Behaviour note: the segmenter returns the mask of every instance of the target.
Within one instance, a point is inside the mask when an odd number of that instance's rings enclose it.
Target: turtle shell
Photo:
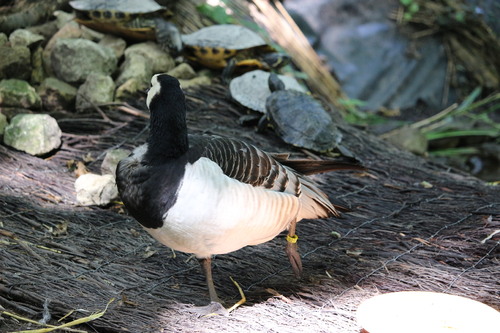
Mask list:
[[[228,24],[221,25],[215,25],[203,28],[193,33],[182,36],[182,41],[184,45],[184,54],[189,60],[197,62],[206,67],[214,69],[220,69],[226,67],[230,58],[234,58],[240,55],[235,64],[236,67],[246,67],[250,69],[261,68],[268,68],[259,58],[258,54],[275,53],[275,50],[271,47],[257,34],[251,30],[243,26]]]
[[[77,0],[75,1],[70,1],[69,3],[72,8],[76,10],[83,11],[99,11],[103,12],[108,10],[117,12],[133,14],[140,14],[151,13],[159,11],[165,10],[166,8],[158,4],[153,0],[144,0],[140,1],[134,0]]]
[[[265,113],[266,109],[266,98],[271,95],[271,92],[268,85],[269,73],[262,70],[254,70],[232,79],[229,85],[229,90],[232,98],[240,104],[250,109],[258,112]],[[305,89],[299,84],[295,78],[283,75],[278,75],[285,85],[285,88],[305,92]]]
[[[312,150],[318,152],[327,152],[332,150],[340,143],[342,136],[329,115],[318,101],[311,96],[302,92],[290,90],[279,90],[273,92],[266,100],[267,117],[277,134],[287,143],[295,146]]]
[[[258,34],[247,28],[239,25],[225,24],[220,25],[214,25],[203,28],[193,33],[181,36],[183,43],[188,46],[209,47],[238,50],[246,49],[254,47],[268,45]]]
[[[69,2],[70,6],[75,10],[76,16],[75,20],[79,23],[84,25],[94,30],[117,35],[134,40],[156,40],[156,35],[155,31],[156,25],[154,18],[163,18],[171,16],[171,12],[165,7],[161,6],[152,0],[145,0],[141,1],[131,0],[78,0]]]

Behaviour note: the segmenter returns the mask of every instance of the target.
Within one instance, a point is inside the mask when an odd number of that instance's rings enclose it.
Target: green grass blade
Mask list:
[[[456,137],[479,136],[497,137],[500,136],[500,131],[495,129],[477,129],[473,130],[463,130],[451,131],[435,132],[431,132],[425,133],[427,140],[434,140],[438,139]]]
[[[480,152],[478,148],[472,147],[460,147],[458,148],[450,148],[439,150],[431,151],[430,150],[429,155],[435,157],[449,157],[461,155],[468,155],[477,154]]]

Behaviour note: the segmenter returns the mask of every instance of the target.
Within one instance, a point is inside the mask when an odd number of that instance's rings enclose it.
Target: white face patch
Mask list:
[[[153,76],[151,80],[151,85],[152,85],[148,92],[146,101],[148,109],[149,109],[152,98],[160,93],[161,86],[157,78],[159,74],[157,74]]]

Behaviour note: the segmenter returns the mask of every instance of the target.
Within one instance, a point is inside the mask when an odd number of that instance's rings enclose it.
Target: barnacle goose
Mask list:
[[[220,304],[214,285],[211,272],[211,255],[228,253],[249,245],[256,245],[271,240],[283,231],[288,230],[286,252],[296,275],[300,274],[302,267],[296,244],[295,225],[300,220],[338,216],[338,211],[328,198],[305,174],[344,169],[362,169],[360,166],[332,161],[290,160],[285,156],[269,154],[245,142],[225,137],[187,134],[185,97],[176,78],[163,74],[153,75],[146,102],[150,112],[150,131],[147,143],[135,149],[131,155],[120,162],[117,169],[116,180],[121,198],[129,212],[159,242],[175,250],[193,254],[199,259],[206,278],[210,300]]]

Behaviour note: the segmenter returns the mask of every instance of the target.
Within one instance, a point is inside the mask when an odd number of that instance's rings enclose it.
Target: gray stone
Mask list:
[[[84,83],[78,88],[76,99],[76,111],[83,111],[89,109],[91,109],[96,105],[113,102],[115,85],[111,77],[106,75],[95,73],[90,73]]]
[[[39,84],[43,79],[45,75],[43,67],[43,63],[42,56],[43,52],[42,43],[45,39],[45,37],[30,30],[26,29],[18,29],[11,33],[9,37],[10,45],[14,47],[20,46],[29,48],[31,52],[31,69],[30,82],[33,84]]]
[[[43,65],[43,49],[41,45],[39,45],[32,51],[31,58],[32,69],[30,82],[35,85],[39,85],[43,80],[46,76]]]
[[[52,69],[51,59],[51,55],[54,47],[56,43],[59,39],[76,38],[80,38],[82,35],[82,31],[78,25],[75,21],[71,21],[62,27],[54,34],[52,36],[47,43],[44,48],[43,53],[43,63],[45,71],[50,77],[55,75]]]
[[[118,87],[115,94],[115,101],[126,101],[130,99],[137,99],[137,92],[145,90],[148,86],[148,84],[141,80],[134,78],[130,78]]]
[[[146,58],[148,63],[150,63],[153,73],[163,73],[168,71],[175,67],[175,62],[173,58],[166,52],[162,50],[158,44],[150,41],[132,45],[125,50],[125,56],[126,58],[133,54],[138,54]]]
[[[83,82],[90,73],[99,73],[105,75],[111,75],[116,69],[117,63],[117,59],[113,51],[109,48],[97,44],[97,43],[84,39],[68,38],[70,39],[58,39],[55,43],[50,57],[53,70],[57,78],[69,83]]]
[[[7,118],[4,114],[0,113],[0,136],[4,135],[5,127],[8,125]]]
[[[94,41],[98,41],[103,38],[104,34],[94,30],[90,29],[83,25],[81,25],[74,20],[75,15],[73,14],[58,10],[53,13],[56,19],[55,21],[58,29],[57,38],[82,38]],[[77,34],[75,35],[76,30],[78,30]]]
[[[44,37],[38,34],[36,34],[28,30],[24,29],[18,29],[16,30],[10,34],[9,39],[11,46],[20,46],[31,47],[35,45],[37,45],[42,41],[44,40]]]
[[[31,110],[23,108],[13,107],[3,107],[2,105],[1,109],[1,113],[5,115],[9,121],[11,119],[14,117],[19,114],[31,114],[36,113]]]
[[[146,88],[149,84],[153,73],[151,62],[147,58],[139,54],[134,53],[126,56],[124,61],[120,69],[120,74],[116,80],[116,85],[121,85],[131,78],[135,79],[139,82],[141,82]]]
[[[62,133],[55,119],[48,115],[44,114],[19,114],[12,118],[10,124],[5,128],[4,139],[5,144],[14,148],[28,153],[32,155],[42,155],[50,152],[60,146]]]
[[[185,63],[182,63],[177,66],[166,73],[178,79],[188,80],[192,79],[196,76],[196,72],[194,70],[189,64]]]
[[[113,50],[117,59],[119,59],[123,56],[125,49],[127,45],[125,40],[121,38],[111,35],[104,35],[102,39],[98,42],[99,45],[107,47]]]
[[[123,159],[130,155],[131,151],[130,150],[122,149],[112,149],[114,150],[109,150],[106,154],[101,165],[101,172],[104,176],[104,174],[109,174],[115,176],[117,164]]]
[[[186,89],[190,87],[201,85],[209,85],[211,84],[211,80],[209,77],[205,76],[199,76],[188,80],[180,79],[179,78],[180,85],[182,89]]]
[[[44,80],[38,88],[38,92],[42,100],[43,108],[46,110],[61,110],[68,109],[72,108],[74,102],[77,94],[77,89],[65,82],[53,77],[49,77]]]
[[[100,175],[89,173],[79,176],[75,182],[76,197],[78,204],[86,206],[95,205],[103,206],[109,204],[110,202],[118,197],[118,192],[114,177],[113,175]]]
[[[69,23],[76,25],[78,25],[79,24],[72,20],[74,20],[75,16],[74,14],[65,12],[60,10],[57,10],[53,13],[56,19],[55,21],[58,28],[59,29],[60,29],[64,26]]]
[[[26,47],[22,46],[12,47],[5,45],[0,47],[0,78],[16,78],[26,80],[30,80],[31,71],[31,67],[30,50]]]
[[[22,80],[14,79],[8,79],[0,81],[0,105],[5,106],[15,107],[19,107],[31,109],[40,109],[41,105],[41,99],[33,87],[27,82]]]
[[[6,34],[2,32],[0,32],[0,46],[2,46],[8,42],[8,38]]]
[[[44,39],[48,41],[58,30],[58,28],[55,21],[50,21],[34,26],[28,27],[25,29],[35,34],[40,35],[44,37]]]

